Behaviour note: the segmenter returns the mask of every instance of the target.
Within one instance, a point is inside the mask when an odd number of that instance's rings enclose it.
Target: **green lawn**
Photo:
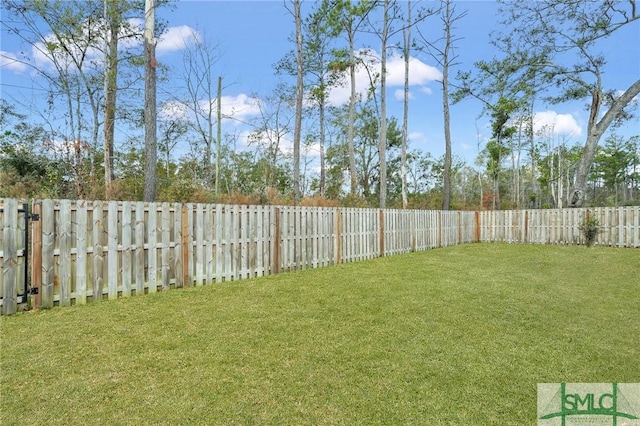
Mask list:
[[[461,424],[536,424],[536,387],[538,382],[640,382],[640,251],[630,249],[478,244],[447,248],[339,266],[82,306],[24,313],[0,319],[1,424],[270,424],[275,425],[364,424]]]

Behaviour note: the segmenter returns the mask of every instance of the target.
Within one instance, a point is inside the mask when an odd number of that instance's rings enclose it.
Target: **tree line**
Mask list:
[[[434,2],[378,0],[325,0],[308,4],[293,0],[283,2],[292,22],[291,51],[275,63],[273,71],[280,81],[270,94],[241,99],[255,110],[245,123],[250,130],[241,134],[234,125],[223,128],[222,121],[240,119],[223,108],[225,78],[218,65],[222,54],[218,45],[200,31],[185,35],[183,68],[170,67],[155,60],[149,25],[158,39],[168,27],[169,21],[149,19],[149,7],[159,16],[171,16],[172,1],[109,0],[29,1],[3,1],[7,16],[1,24],[41,57],[39,61],[28,55],[6,57],[33,72],[34,99],[0,98],[0,196],[250,203],[273,203],[443,209],[491,209],[572,207],[586,205],[627,205],[640,203],[640,135],[622,136],[624,129],[637,124],[637,97],[640,92],[640,79],[623,89],[606,80],[607,59],[597,43],[639,22],[635,1],[587,2],[548,0],[535,2],[501,1],[499,10],[505,21],[491,35],[496,57],[476,62],[472,70],[460,70],[457,28],[471,17],[453,0]],[[408,133],[410,101],[408,81],[413,57],[426,58],[439,66],[443,117],[444,153],[440,158],[411,146]],[[478,100],[491,124],[490,136],[472,165],[452,153],[450,109],[470,99]],[[573,101],[585,102],[589,115],[585,140],[578,145],[552,128],[535,126],[535,110],[541,101],[557,104]],[[403,116],[387,115],[387,60],[392,51],[404,58]],[[329,98],[337,86],[349,90],[348,101],[338,105]],[[369,78],[367,90],[356,87],[356,73],[366,71]]]

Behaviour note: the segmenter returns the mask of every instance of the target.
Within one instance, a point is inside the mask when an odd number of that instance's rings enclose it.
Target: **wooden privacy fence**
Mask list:
[[[49,200],[34,200],[30,213],[20,213],[18,200],[6,199],[0,206],[0,222],[4,225],[0,240],[0,261],[3,314],[12,314],[30,292],[34,307],[63,306],[154,292],[175,287],[199,286],[210,283],[237,280],[294,270],[314,268],[437,247],[477,241],[477,216],[472,212],[456,212],[304,207],[219,205],[199,204]],[[25,284],[27,271],[30,271],[29,284]],[[27,227],[26,215],[33,218]],[[31,242],[27,242],[27,229],[31,235]]]
[[[14,199],[4,199],[0,204],[0,272],[2,314],[11,314],[30,296],[34,307],[62,306],[155,292],[176,287],[200,286],[216,282],[231,281],[294,270],[320,267],[433,248],[480,241],[559,244],[582,244],[583,239],[578,227],[586,214],[596,215],[605,230],[599,235],[596,244],[625,247],[640,247],[640,207],[557,210],[495,211],[478,212],[230,205],[52,200],[36,200],[30,206]]]
[[[594,245],[620,247],[629,247],[636,248],[640,247],[640,206],[618,208],[604,207],[573,209],[490,211],[479,212],[479,241],[484,242],[499,242],[545,244],[584,244],[584,238],[579,228],[580,224],[587,216],[596,218],[599,222],[601,231],[595,239]]]

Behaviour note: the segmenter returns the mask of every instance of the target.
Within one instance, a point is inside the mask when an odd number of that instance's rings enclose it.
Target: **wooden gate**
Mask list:
[[[31,219],[38,220],[39,218],[30,214],[28,204],[15,199],[0,200],[0,225],[2,225],[2,233],[0,233],[0,296],[1,314],[6,315],[16,313],[18,306],[28,303],[28,296],[31,291],[29,278],[29,223]]]

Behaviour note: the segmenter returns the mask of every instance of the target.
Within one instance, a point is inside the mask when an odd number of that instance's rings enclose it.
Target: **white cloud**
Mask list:
[[[410,132],[407,136],[408,140],[414,142],[422,141],[426,141],[427,140],[426,135],[420,132]]]
[[[394,91],[394,96],[397,101],[403,101],[404,99],[404,89],[398,89]],[[408,93],[408,97],[411,101],[411,99],[414,99],[414,95],[410,92]]]
[[[185,25],[182,26],[170,27],[167,30],[159,39],[156,46],[156,51],[158,54],[167,53],[184,50],[188,45],[200,38],[200,34],[193,28]]]
[[[243,121],[260,113],[259,104],[259,100],[244,94],[240,94],[235,96],[225,96],[221,97],[222,114],[225,119],[235,119]],[[194,120],[193,108],[182,102],[175,100],[173,101],[165,102],[160,109],[159,116],[165,120],[175,119]],[[202,111],[206,111],[210,105],[215,118],[217,114],[217,103],[215,98],[210,100],[200,100],[197,105]]]
[[[222,96],[221,100],[222,112],[223,116],[228,117],[232,117],[237,119],[244,120],[252,116],[258,115],[260,112],[259,103],[259,99],[244,94],[240,94],[236,96]]]
[[[433,94],[433,92],[431,88],[425,86],[420,88],[421,91],[426,94],[429,95]]]
[[[169,53],[183,50],[191,43],[199,38],[200,34],[191,27],[183,25],[168,28],[164,34],[157,40],[156,49],[157,54]],[[127,25],[122,27],[118,47],[120,51],[129,51],[141,48],[143,39],[141,34],[144,30],[144,20],[137,18],[127,19]],[[31,58],[36,67],[43,70],[54,70],[53,58],[43,42],[36,42],[31,49]],[[102,66],[104,58],[101,47],[104,42],[98,40],[97,47],[90,47],[82,53],[76,48],[69,46],[76,57],[84,54],[84,66]],[[15,55],[9,52],[2,52],[0,56],[0,65],[4,68],[12,69],[18,72],[24,70],[24,64],[21,69],[15,59]],[[59,64],[74,70],[74,66],[67,54],[60,53],[55,55]],[[52,34],[45,36],[45,42],[57,43],[56,37]],[[89,20],[85,31],[89,30]]]
[[[436,68],[426,64],[414,57],[409,57],[409,86],[418,85],[422,86],[430,82],[442,80],[442,73]],[[404,58],[398,55],[392,55],[389,59],[387,65],[387,84],[390,86],[404,86],[404,66],[405,68]]]
[[[27,67],[24,63],[18,61],[17,56],[10,52],[0,51],[0,68],[9,70],[13,71],[17,73],[21,73],[25,71]]]
[[[534,131],[538,132],[545,128],[556,134],[565,134],[570,136],[577,137],[582,134],[582,129],[575,120],[572,114],[558,114],[557,112],[550,110],[535,113],[534,118]]]
[[[375,51],[364,49],[355,53],[361,59],[360,64],[356,69],[356,92],[364,98],[366,96],[371,84],[371,78],[379,75],[381,65],[379,56]],[[434,67],[428,65],[414,57],[410,57],[409,64],[409,86],[422,86],[420,90],[427,94],[431,93],[430,89],[424,86],[433,81],[442,80],[442,73]],[[404,86],[404,59],[398,55],[393,55],[388,59],[387,66],[387,87],[393,87]],[[332,88],[329,94],[329,102],[333,105],[342,105],[348,102],[350,95],[350,79],[346,72],[342,77],[341,86]],[[397,100],[397,92],[394,92]]]

